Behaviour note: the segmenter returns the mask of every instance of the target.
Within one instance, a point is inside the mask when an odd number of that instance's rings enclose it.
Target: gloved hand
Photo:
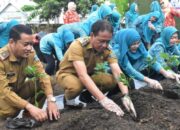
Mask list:
[[[123,104],[128,112],[132,113],[135,118],[137,117],[137,114],[133,104],[128,94],[125,94],[121,99],[123,103]]]
[[[99,101],[99,102],[104,108],[112,112],[115,112],[117,116],[123,116],[124,114],[124,113],[120,107],[110,99],[106,97]]]
[[[175,79],[175,77],[173,73],[175,73],[173,71],[169,70],[165,71],[165,72],[164,76],[169,79]]]
[[[180,75],[175,73],[174,75],[177,83],[180,84]]]
[[[149,86],[155,89],[158,89],[163,90],[162,86],[161,85],[157,80],[149,79],[148,84]]]
[[[180,75],[175,73],[172,71],[168,70],[168,72],[167,70],[164,76],[167,78],[171,79],[175,79],[178,84],[180,84]]]

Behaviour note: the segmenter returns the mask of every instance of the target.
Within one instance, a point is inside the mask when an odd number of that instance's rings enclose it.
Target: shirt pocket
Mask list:
[[[15,72],[8,72],[6,75],[10,85],[15,84],[17,81],[17,76]]]

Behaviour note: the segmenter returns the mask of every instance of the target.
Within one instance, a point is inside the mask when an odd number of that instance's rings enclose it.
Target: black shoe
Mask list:
[[[81,93],[79,97],[79,100],[86,103],[93,103],[91,102],[95,101],[92,97],[91,93],[87,90],[86,90],[82,92]]]
[[[43,125],[41,123],[33,119],[29,118],[7,118],[6,123],[6,127],[11,129],[24,128],[32,128],[37,127]]]

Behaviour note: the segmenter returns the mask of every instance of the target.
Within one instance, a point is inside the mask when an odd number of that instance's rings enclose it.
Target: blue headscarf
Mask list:
[[[160,12],[160,16],[158,20],[159,23],[164,23],[164,14],[161,9],[160,5],[158,1],[153,1],[150,6],[150,10],[151,12],[158,11]]]
[[[146,16],[145,14],[142,20],[142,25],[141,25],[143,30],[143,34],[145,39],[144,40],[149,43],[150,43],[152,37],[154,33],[154,31],[150,30],[149,26],[148,28],[148,23],[152,16],[153,18],[153,16],[156,17],[156,21],[152,23],[156,28],[157,22],[160,16],[160,12],[159,11],[155,11],[150,13],[149,12]]]
[[[138,59],[139,58],[143,55],[146,56],[148,53],[145,48],[143,44],[141,43],[138,48],[136,52],[134,53],[133,54],[130,50],[129,52],[129,48],[134,42],[139,41],[140,41],[141,38],[139,34],[135,29],[131,28],[127,29],[123,29],[117,32],[116,36],[115,37],[115,43],[118,44],[119,44],[119,54],[118,59],[119,63],[123,66],[126,66],[127,62],[128,64],[128,59],[127,54],[134,60]]]
[[[116,6],[116,4],[115,3],[111,3],[109,6],[113,11]]]
[[[91,13],[92,13],[97,10],[99,6],[97,4],[93,4],[95,5],[92,5],[91,9]]]
[[[6,22],[1,22],[0,25],[0,33],[6,28],[8,23]]]
[[[65,49],[68,45],[69,44],[74,40],[74,35],[70,30],[66,29],[64,29],[60,30],[58,33],[54,33],[55,36],[59,38],[58,42],[57,40],[57,45],[59,40],[61,43],[58,44],[64,44],[62,46],[63,49]]]
[[[110,7],[104,4],[100,6],[97,11],[96,11],[91,14],[90,15],[84,22],[83,20],[81,27],[82,25],[83,30],[85,30],[86,34],[89,35],[90,35],[91,29],[91,27],[96,21],[105,19],[106,17],[111,15],[112,13],[112,11]]]
[[[175,27],[171,26],[167,26],[169,27],[165,27],[161,33],[161,37],[158,39],[156,41],[152,46],[149,51],[149,53],[153,56],[157,57],[157,61],[160,63],[161,63],[162,66],[167,66],[166,61],[163,57],[159,56],[162,53],[160,52],[166,53],[170,55],[175,55],[180,56],[180,53],[177,45],[175,44],[174,44],[170,46],[170,40],[174,33],[177,33],[178,31]],[[177,66],[175,65],[177,64],[172,62],[170,66]]]
[[[55,53],[58,59],[59,60],[61,61],[63,57],[63,55],[66,51],[69,43],[70,44],[74,39],[74,34],[69,30],[61,30],[60,32],[56,33],[51,33],[43,37],[40,42],[40,49],[43,53],[51,55],[49,54],[53,53],[53,48],[55,51]]]
[[[13,19],[7,23],[5,27],[1,32],[0,30],[0,47],[2,47],[6,45],[9,41],[9,33],[12,27],[14,27],[14,26],[19,24],[19,22],[17,20]]]
[[[74,34],[69,30],[64,30],[64,32],[62,36],[62,39],[66,47],[67,46],[73,41],[74,41]]]
[[[76,22],[74,23],[67,24],[61,25],[61,26],[57,28],[57,31],[58,33],[65,29],[68,30],[70,30],[74,35],[75,39],[79,37],[83,37],[89,35],[87,34],[86,34],[85,30],[83,28],[83,23],[81,22]]]
[[[133,23],[133,22],[139,15],[135,10],[135,9],[137,5],[136,3],[132,3],[130,6],[130,8],[128,12],[126,13],[126,17],[128,17],[129,21]]]
[[[171,48],[170,44],[170,40],[173,34],[179,31],[174,27],[173,26],[169,26],[165,28],[164,29],[161,34],[161,36],[158,40],[157,38],[157,42],[160,42],[162,44],[164,44],[162,45],[166,48],[164,49],[168,49],[170,47]]]
[[[120,13],[115,10],[112,12],[112,14],[110,20],[108,20],[111,24],[113,27],[115,33],[118,29],[119,29],[121,16]]]
[[[102,5],[101,5],[99,9],[97,11],[98,17],[99,19],[103,19],[107,16],[112,14],[112,11],[110,7],[104,4]],[[94,17],[93,15],[91,16],[89,16],[89,18]]]
[[[159,18],[160,16],[160,12],[158,11],[153,11],[155,12],[151,12],[145,15],[144,14],[143,23],[142,21],[143,25],[146,25],[151,18],[152,17],[156,17],[156,21],[152,24],[155,24]]]

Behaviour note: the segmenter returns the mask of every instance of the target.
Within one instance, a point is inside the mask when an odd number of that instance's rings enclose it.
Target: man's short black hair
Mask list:
[[[108,21],[104,20],[99,20],[95,22],[92,26],[91,31],[95,36],[98,35],[99,32],[102,31],[107,31],[113,34],[113,27],[112,26]]]
[[[21,39],[20,35],[23,33],[31,35],[32,33],[31,27],[30,29],[28,26],[27,26],[20,24],[19,25],[15,25],[15,26],[11,28],[9,35],[9,38],[14,40],[15,41],[20,40]]]

